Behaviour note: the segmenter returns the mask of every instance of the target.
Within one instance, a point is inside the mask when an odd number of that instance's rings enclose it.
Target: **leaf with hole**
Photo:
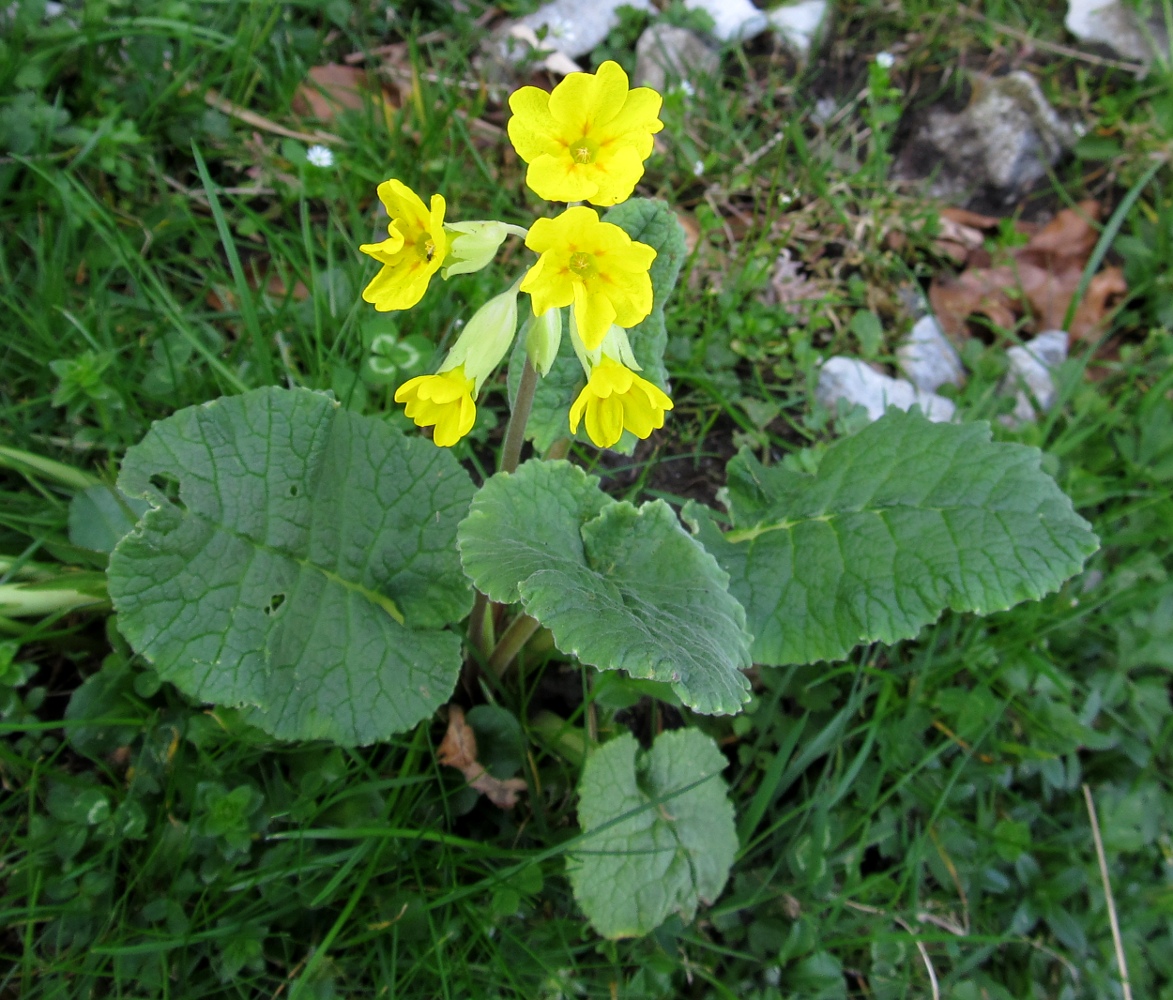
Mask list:
[[[731,577],[730,590],[746,608],[755,662],[770,666],[844,657],[857,643],[911,638],[948,608],[985,614],[1045,595],[1076,573],[1099,543],[1054,481],[1041,470],[1039,450],[1016,444],[991,442],[988,424],[936,424],[915,413],[890,410],[883,418],[826,450],[815,476],[762,465],[745,451],[729,462],[728,496],[733,529],[722,533],[709,509],[691,502],[684,517],[696,524],[698,536]]]
[[[150,502],[152,508],[112,553],[108,581],[123,635],[163,676],[195,699],[246,708],[248,721],[285,740],[326,738],[345,745],[367,744],[412,727],[448,698],[460,668],[460,637],[444,627],[467,615],[472,597],[455,549],[455,530],[474,492],[470,480],[448,451],[399,433],[383,422],[342,409],[330,397],[305,390],[266,388],[180,411],[158,424],[125,456],[119,487]]]
[[[713,902],[725,886],[738,845],[733,810],[721,773],[728,764],[713,740],[695,729],[663,732],[646,753],[628,733],[596,749],[587,760],[580,785],[579,821],[585,835],[569,856],[568,867],[574,895],[595,929],[609,939],[648,934],[674,913],[691,922],[699,904]]]

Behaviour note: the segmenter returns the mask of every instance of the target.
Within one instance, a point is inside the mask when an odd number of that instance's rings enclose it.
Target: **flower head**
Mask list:
[[[673,408],[672,400],[660,389],[611,357],[604,355],[592,370],[587,384],[573,404],[569,414],[571,431],[576,432],[585,412],[587,434],[597,446],[605,448],[618,443],[624,428],[642,439],[664,425],[664,412]]]
[[[432,196],[430,210],[416,194],[398,180],[389,180],[379,185],[377,192],[390,217],[388,228],[389,238],[381,243],[360,245],[360,250],[378,260],[384,266],[363,291],[362,297],[380,311],[401,310],[413,307],[423,296],[433,275],[443,263],[448,250],[448,237],[444,229],[445,200],[438,194]]]
[[[474,400],[475,380],[465,376],[463,365],[436,374],[419,376],[409,380],[397,389],[394,397],[396,402],[406,403],[405,412],[419,427],[435,426],[433,441],[437,446],[451,447],[470,431],[475,421],[476,409]]]
[[[513,115],[508,124],[508,135],[519,156],[529,164],[525,182],[541,198],[553,201],[587,201],[607,207],[628,199],[644,171],[643,163],[653,150],[652,136],[664,127],[658,116],[663,99],[651,88],[628,89],[628,78],[620,65],[608,60],[594,74],[570,73],[549,93],[535,87],[523,87],[511,94],[509,102]]]
[[[617,225],[601,222],[595,210],[581,206],[569,209],[554,219],[538,219],[530,229],[525,246],[541,255],[522,280],[520,290],[530,294],[534,313],[538,317],[550,309],[573,305],[578,334],[589,351],[598,347],[612,324],[631,328],[649,315],[654,301],[649,269],[657,253],[652,247],[634,241]]]
[[[312,165],[319,168],[325,169],[333,166],[335,161],[333,153],[329,147],[320,144],[316,144],[308,148],[306,155],[307,161]]]

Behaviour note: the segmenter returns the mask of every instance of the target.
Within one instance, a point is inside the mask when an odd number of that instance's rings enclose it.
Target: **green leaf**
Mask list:
[[[602,220],[620,226],[633,239],[653,247],[658,252],[649,272],[653,289],[653,310],[645,320],[628,331],[634,355],[642,368],[641,375],[665,391],[669,391],[668,375],[662,360],[667,341],[664,307],[675,287],[686,253],[683,229],[671,208],[661,200],[633,198],[607,212]],[[569,409],[586,380],[568,337],[564,335],[556,361],[546,377],[539,380],[525,435],[543,453],[558,439],[569,436]],[[508,388],[511,400],[516,394],[525,358],[524,345],[519,337],[509,361]],[[613,450],[630,455],[637,439],[626,431]],[[581,426],[576,441],[591,444]]]
[[[110,557],[109,580],[121,632],[160,673],[194,698],[245,708],[248,721],[283,739],[327,738],[346,745],[366,744],[412,727],[448,698],[460,669],[460,638],[443,627],[467,615],[472,600],[454,546],[456,525],[467,509],[473,485],[450,453],[418,438],[406,438],[383,422],[344,410],[325,394],[267,388],[180,411],[159,423],[126,455],[118,485],[126,492],[147,499],[153,507]]]
[[[637,507],[610,499],[584,471],[566,462],[532,460],[513,474],[494,475],[475,497],[468,518],[460,525],[458,542],[464,567],[478,589],[499,603],[521,602],[527,612],[550,630],[559,649],[601,669],[623,669],[633,677],[669,682],[685,704],[702,713],[734,713],[748,697],[748,683],[739,669],[749,666],[749,641],[742,608],[727,592],[727,578],[704,548],[683,530],[671,508],[660,500]]]
[[[733,530],[722,534],[708,509],[691,503],[684,514],[731,578],[730,589],[746,608],[755,662],[770,666],[844,657],[856,643],[910,639],[947,609],[987,613],[1047,594],[1076,572],[1099,543],[1053,480],[1041,471],[1039,450],[1015,444],[991,442],[987,424],[933,424],[918,414],[891,410],[879,421],[828,448],[814,476],[761,465],[746,451],[730,461],[728,495]]]
[[[635,739],[628,733],[595,750],[587,761],[580,785],[579,822],[586,836],[567,861],[574,895],[595,929],[609,939],[648,934],[674,913],[691,922],[699,903],[712,903],[724,888],[738,846],[733,811],[721,773],[728,764],[713,740],[695,729],[685,729],[661,733],[649,752],[640,751]]]
[[[135,521],[150,507],[145,501],[128,497],[119,490],[105,484],[97,484],[74,496],[69,509],[69,537],[72,544],[89,550],[110,553],[121,538],[133,528]]]

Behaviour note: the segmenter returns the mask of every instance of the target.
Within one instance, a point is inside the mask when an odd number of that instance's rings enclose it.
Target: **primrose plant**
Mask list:
[[[672,405],[664,362],[664,309],[684,257],[683,233],[668,205],[631,197],[661,126],[659,94],[631,88],[621,67],[608,61],[594,74],[572,73],[550,93],[528,86],[512,94],[508,133],[538,197],[567,206],[525,229],[497,221],[448,222],[440,193],[425,202],[398,179],[378,186],[390,219],[386,240],[360,248],[382,265],[362,296],[379,311],[412,309],[433,281],[484,268],[511,235],[536,255],[524,272],[473,315],[436,372],[407,379],[394,395],[431,441],[342,408],[329,394],[269,387],[185,409],[158,423],[125,457],[118,484],[150,507],[112,553],[108,576],[121,631],[160,674],[195,699],[241,708],[245,718],[278,738],[367,745],[427,721],[451,697],[465,660],[503,675],[538,628],[547,630],[560,654],[600,671],[623,671],[640,690],[700,714],[736,714],[751,695],[746,669],[840,659],[858,644],[912,637],[947,608],[985,613],[1046,594],[1079,569],[1097,541],[1027,446],[993,442],[986,424],[938,424],[899,410],[824,450],[812,474],[762,464],[746,450],[729,462],[724,515],[694,502],[678,513],[662,500],[636,505],[608,497],[596,479],[565,459],[571,440],[624,452],[662,426]],[[723,889],[738,845],[722,777],[726,760],[712,739],[693,728],[663,733],[645,750],[628,734],[598,744],[589,726],[578,811],[583,833],[571,846],[569,873],[576,896],[597,930],[610,937],[648,933],[674,912],[686,920]],[[475,426],[477,394],[505,363],[512,408],[498,472],[477,488],[449,449]],[[518,463],[527,438],[539,457]]]

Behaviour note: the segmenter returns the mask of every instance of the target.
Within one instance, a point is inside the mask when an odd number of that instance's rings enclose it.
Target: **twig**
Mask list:
[[[1124,1000],[1132,1000],[1129,977],[1106,860],[1095,807],[1089,786],[1085,782],[1082,786],[1091,827],[1108,913]]]
[[[489,668],[499,679],[503,676],[524,646],[540,627],[540,623],[528,614],[520,614],[509,626],[501,636],[489,659]]]
[[[312,144],[321,143],[345,146],[347,141],[331,133],[317,131],[310,133],[290,129],[238,105],[221,96],[216,90],[209,88],[204,94],[205,103],[216,110],[258,129]],[[189,92],[195,87],[187,87],[184,92]]]
[[[957,8],[966,16],[984,22],[995,31],[1015,38],[1029,46],[1092,64],[1124,70],[1139,77],[1144,74],[1146,67],[1142,64],[1101,57],[1059,44],[1035,38],[1026,33],[1007,25],[996,22],[985,15],[960,3]]]
[[[844,899],[843,903],[847,906],[858,911],[887,917],[899,925],[912,937],[928,973],[933,1000],[940,1000],[939,982],[926,947],[914,930],[903,918],[882,909],[850,900]]]

